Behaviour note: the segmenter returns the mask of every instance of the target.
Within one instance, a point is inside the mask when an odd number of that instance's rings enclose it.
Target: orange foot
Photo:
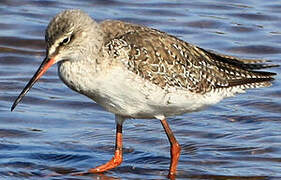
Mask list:
[[[116,132],[116,140],[115,153],[113,158],[105,164],[91,169],[87,171],[89,172],[80,172],[72,174],[73,175],[80,176],[85,175],[91,173],[101,173],[105,171],[109,170],[118,166],[122,163],[122,158],[123,160],[122,153],[122,125],[118,124],[117,123]]]
[[[95,168],[90,169],[86,172],[81,172],[73,173],[70,175],[77,176],[81,176],[86,175],[90,173],[101,173],[114,168],[118,166],[122,163],[122,152],[119,151],[121,150],[116,150],[115,153],[114,157],[111,160],[104,164]]]
[[[88,173],[99,173],[109,170],[118,166],[122,163],[122,152],[121,152],[118,150],[115,151],[115,156],[109,161],[105,164],[92,169],[88,170]]]

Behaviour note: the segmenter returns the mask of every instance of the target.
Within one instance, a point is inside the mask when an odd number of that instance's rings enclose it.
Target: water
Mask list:
[[[114,116],[107,112],[87,98],[70,90],[58,79],[56,67],[52,67],[33,88],[14,111],[10,112],[11,104],[35,71],[44,57],[44,31],[50,19],[57,13],[66,8],[81,8],[99,21],[106,19],[117,19],[142,24],[165,31],[193,44],[222,53],[247,58],[269,59],[276,64],[280,64],[281,54],[281,2],[257,0],[219,1],[204,0],[180,1],[132,1],[118,0],[105,1],[91,0],[75,1],[1,0],[0,5],[0,102],[0,179],[52,179],[165,179],[168,172],[170,158],[168,141],[159,121],[153,120],[127,120],[124,125],[124,161],[120,167],[102,174],[82,177],[70,177],[69,173],[88,169],[104,163],[112,157],[114,148],[115,132]],[[170,118],[169,123],[182,147],[182,154],[179,162],[177,179],[208,179],[228,180],[245,179],[250,180],[281,179],[281,93],[280,74],[272,87],[250,90],[233,98],[226,99],[222,102],[203,111]],[[270,70],[281,74],[281,67]],[[57,173],[63,174],[57,177],[48,176]]]

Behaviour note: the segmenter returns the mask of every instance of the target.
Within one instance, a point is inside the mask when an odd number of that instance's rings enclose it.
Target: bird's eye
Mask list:
[[[70,41],[70,37],[67,37],[63,39],[62,43],[63,45],[67,45]]]

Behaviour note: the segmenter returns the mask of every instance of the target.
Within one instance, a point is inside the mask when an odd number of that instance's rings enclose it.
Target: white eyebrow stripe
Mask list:
[[[54,43],[49,49],[49,55],[53,54],[53,52],[54,54],[56,50],[59,46],[62,41],[66,38],[71,36],[72,32],[70,32],[66,34],[60,38],[57,39]]]
[[[56,50],[58,46],[58,44],[56,43],[52,45],[49,49],[49,55],[52,55]]]

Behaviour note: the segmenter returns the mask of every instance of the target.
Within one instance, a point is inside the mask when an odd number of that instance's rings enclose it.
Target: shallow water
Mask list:
[[[106,19],[117,19],[146,25],[169,33],[198,46],[218,52],[245,58],[269,59],[275,64],[281,64],[281,5],[278,1],[248,0],[231,2],[226,0],[222,1],[194,1],[135,1],[115,0],[105,1],[93,0],[74,1],[0,0],[0,97],[1,101],[0,108],[0,179],[36,179],[40,178],[51,179],[165,179],[168,172],[170,158],[168,141],[159,121],[155,120],[127,120],[124,125],[124,161],[121,166],[103,174],[80,177],[70,177],[69,173],[88,169],[104,163],[111,158],[114,150],[115,131],[114,116],[107,112],[87,98],[70,90],[58,79],[56,67],[52,67],[34,87],[17,107],[14,112],[10,112],[11,104],[35,71],[44,57],[44,31],[50,19],[57,13],[66,8],[81,8],[99,21]],[[279,73],[272,87],[250,90],[233,98],[229,98],[203,111],[170,118],[169,123],[182,147],[182,152],[179,163],[177,179],[212,179],[224,180],[245,179],[250,180],[281,179],[281,88],[280,79],[281,67],[271,69],[272,72]],[[54,177],[49,176],[58,173],[63,175]]]

